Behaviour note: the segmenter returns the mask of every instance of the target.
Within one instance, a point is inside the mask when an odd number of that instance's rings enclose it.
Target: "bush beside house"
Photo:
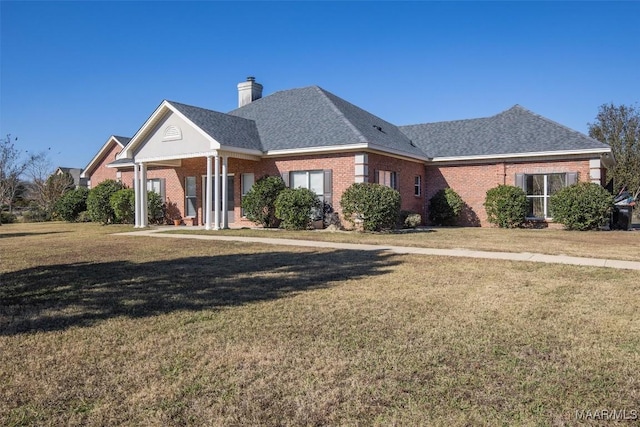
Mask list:
[[[110,202],[111,195],[124,188],[123,184],[117,181],[109,179],[102,182],[92,189],[91,189],[87,198],[87,212],[92,221],[107,224],[114,222],[116,217]]]
[[[507,185],[500,185],[487,191],[484,206],[486,210],[488,221],[492,224],[502,228],[516,228],[521,226],[525,221],[527,210],[527,199],[524,191],[518,187]]]
[[[432,223],[436,225],[455,225],[460,214],[464,206],[464,202],[460,196],[451,188],[446,188],[438,191],[429,201],[429,218]]]
[[[572,230],[594,230],[606,224],[609,220],[613,205],[613,196],[598,184],[585,182],[582,182],[563,188],[551,196],[550,203],[553,220],[564,225],[565,229]]]
[[[86,203],[89,192],[88,188],[82,187],[77,188],[67,192],[57,201],[55,209],[59,217],[66,221],[73,222],[77,220],[80,213],[86,211]]]
[[[308,228],[313,217],[322,217],[322,203],[314,192],[305,188],[299,188],[295,189],[285,188],[278,195],[275,201],[275,214],[278,219],[282,220],[281,227],[288,229],[300,230]]]
[[[400,193],[392,188],[378,184],[366,183],[355,183],[345,190],[341,198],[340,203],[345,220],[349,222],[357,228],[361,226],[363,231],[377,231],[393,229],[397,222],[400,211],[401,201]]]
[[[276,216],[275,202],[280,192],[287,188],[281,177],[277,176],[264,176],[256,181],[252,187],[242,200],[242,208],[244,209],[245,215],[249,220],[264,227],[270,228],[277,227],[280,221]]]

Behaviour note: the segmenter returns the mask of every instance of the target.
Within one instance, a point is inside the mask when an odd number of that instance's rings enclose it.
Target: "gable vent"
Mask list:
[[[182,139],[182,134],[180,128],[176,126],[172,125],[166,128],[164,133],[163,140],[166,141],[174,140],[178,140]]]

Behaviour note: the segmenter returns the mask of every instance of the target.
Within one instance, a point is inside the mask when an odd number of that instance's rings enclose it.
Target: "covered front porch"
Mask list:
[[[215,230],[228,228],[235,223],[246,226],[246,221],[242,221],[240,198],[253,184],[254,176],[252,164],[259,159],[246,154],[215,150],[202,156],[193,156],[185,155],[169,160],[136,159],[133,165],[133,184],[135,195],[135,228],[143,228],[148,226],[148,208],[147,192],[140,189],[148,189],[147,184],[158,176],[166,177],[166,186],[172,190],[166,192],[171,195],[166,201],[168,206],[172,207],[173,213],[168,216],[169,219],[180,219],[186,224],[197,226],[201,225],[208,230]],[[236,160],[232,172],[230,168],[230,159]],[[170,166],[169,162],[177,162]],[[194,168],[193,163],[199,165]],[[240,188],[236,184],[239,180]]]

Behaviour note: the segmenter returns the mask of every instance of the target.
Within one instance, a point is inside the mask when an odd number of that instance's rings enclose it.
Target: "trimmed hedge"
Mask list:
[[[264,176],[256,181],[248,193],[242,198],[242,208],[244,209],[245,215],[249,220],[257,224],[270,228],[277,227],[280,221],[276,216],[275,207],[275,202],[280,192],[286,188],[285,184],[281,177],[277,176]]]
[[[126,188],[117,191],[110,196],[110,205],[114,213],[114,219],[116,222],[128,224],[133,223],[135,215],[135,194],[134,190],[130,188]]]
[[[554,221],[563,224],[566,229],[571,230],[594,230],[604,225],[609,221],[610,215],[614,205],[614,197],[601,186],[597,184],[588,182],[581,182],[561,189],[550,197],[550,207],[552,216]]]
[[[60,198],[56,204],[55,210],[58,216],[65,220],[65,221],[72,222],[76,221],[80,213],[87,210],[86,202],[89,192],[88,188],[81,187],[67,191],[61,198]]]
[[[341,198],[340,202],[345,219],[355,226],[361,223],[363,231],[377,231],[393,229],[397,222],[400,211],[401,201],[401,197],[399,192],[391,188],[379,184],[365,183],[355,183],[345,190]]]
[[[516,228],[521,226],[525,221],[527,210],[527,199],[524,191],[518,187],[507,185],[500,185],[487,191],[484,206],[486,210],[489,222],[502,228]]]
[[[455,225],[460,214],[464,206],[464,201],[452,188],[440,189],[430,200],[429,205],[429,218],[432,223],[438,225]]]
[[[114,222],[116,217],[110,202],[111,196],[118,191],[125,188],[123,184],[114,180],[105,180],[90,190],[87,200],[87,212],[92,221],[100,223],[104,225]]]
[[[322,203],[314,192],[305,188],[299,188],[295,189],[285,188],[278,195],[275,201],[275,216],[282,221],[281,227],[288,229],[302,230],[307,228],[310,224],[313,214],[317,214],[322,208]]]

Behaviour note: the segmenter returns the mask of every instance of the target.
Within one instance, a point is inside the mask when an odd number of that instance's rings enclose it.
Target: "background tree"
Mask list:
[[[19,190],[22,176],[32,164],[45,156],[42,154],[31,154],[26,151],[21,150],[16,146],[18,138],[12,138],[9,133],[6,137],[0,140],[0,212],[6,206],[11,213],[16,195]]]
[[[614,181],[614,191],[618,192],[624,186],[636,199],[640,192],[640,111],[633,106],[606,104],[600,106],[595,123],[589,123],[589,136],[609,145],[617,163],[609,171]]]

